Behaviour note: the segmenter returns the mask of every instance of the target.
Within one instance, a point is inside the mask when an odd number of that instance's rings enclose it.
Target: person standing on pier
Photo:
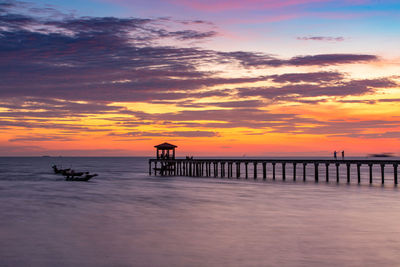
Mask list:
[[[335,149],[334,154],[334,158],[336,161],[337,157],[337,153]]]
[[[342,152],[342,159],[344,159],[344,149]]]

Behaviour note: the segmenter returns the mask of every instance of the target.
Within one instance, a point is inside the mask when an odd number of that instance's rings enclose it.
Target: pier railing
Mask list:
[[[400,160],[376,159],[281,159],[149,159],[149,175],[176,176],[181,176],[235,178],[243,178],[248,179],[249,177],[258,178],[258,166],[262,166],[262,177],[264,180],[268,179],[277,180],[276,170],[279,165],[281,168],[281,179],[286,181],[287,175],[286,171],[288,165],[292,167],[292,173],[291,178],[294,180],[299,179],[297,170],[300,165],[301,179],[306,182],[307,176],[307,166],[312,165],[314,170],[314,178],[315,182],[319,181],[320,172],[325,170],[325,179],[327,183],[332,178],[339,182],[340,175],[340,167],[345,165],[346,171],[346,179],[349,184],[352,176],[351,168],[356,166],[357,182],[361,184],[361,166],[368,166],[369,170],[369,183],[373,184],[373,166],[380,166],[380,173],[381,183],[384,184],[385,180],[385,168],[389,167],[393,168],[393,178],[394,184],[398,185],[398,167]],[[332,177],[330,166],[335,166],[335,171]],[[249,173],[249,165],[252,165],[252,173]]]

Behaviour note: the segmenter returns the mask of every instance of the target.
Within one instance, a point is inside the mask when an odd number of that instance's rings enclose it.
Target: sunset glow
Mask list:
[[[23,2],[7,0],[0,3],[0,156],[148,156],[154,154],[154,145],[165,142],[178,145],[177,155],[214,156],[330,156],[334,150],[345,150],[348,155],[362,156],[372,153],[400,153],[400,22],[398,18],[400,7],[399,1],[302,0],[264,1],[191,1],[187,0],[149,1],[122,0],[118,1],[31,1]]]

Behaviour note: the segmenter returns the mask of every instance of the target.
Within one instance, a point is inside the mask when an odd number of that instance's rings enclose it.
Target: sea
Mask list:
[[[148,157],[1,157],[0,162],[0,266],[204,266],[400,266],[400,190],[393,183],[393,167],[387,166],[385,170],[385,185],[381,184],[380,168],[374,166],[374,183],[370,186],[368,167],[361,167],[361,185],[353,174],[351,183],[346,183],[345,167],[341,171],[339,184],[332,170],[331,179],[327,184],[324,179],[324,165],[320,171],[319,183],[314,182],[313,166],[308,166],[306,182],[299,178],[294,182],[291,178],[292,172],[288,163],[285,182],[281,178],[281,170],[277,167],[277,179],[273,182],[270,169],[266,180],[258,179],[215,178],[150,176],[148,172]],[[55,174],[51,168],[53,164],[63,168],[72,168],[77,171],[88,171],[99,174],[88,182],[65,181],[63,176]]]

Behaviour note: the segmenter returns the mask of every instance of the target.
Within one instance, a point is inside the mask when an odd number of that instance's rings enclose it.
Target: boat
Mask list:
[[[96,176],[98,176],[98,174],[91,174],[88,172],[76,172],[70,168],[66,169],[57,169],[59,168],[55,165],[52,166],[54,173],[59,174],[63,174],[61,175],[66,176],[65,180],[68,181],[88,181],[92,178]]]
[[[59,174],[63,174],[68,172],[72,169],[69,168],[65,169],[57,169],[59,168],[55,165],[52,166],[52,167],[54,171],[54,173]]]
[[[65,180],[68,181],[88,181],[92,178],[99,175],[95,174],[86,174],[85,176],[81,177],[67,176]]]

